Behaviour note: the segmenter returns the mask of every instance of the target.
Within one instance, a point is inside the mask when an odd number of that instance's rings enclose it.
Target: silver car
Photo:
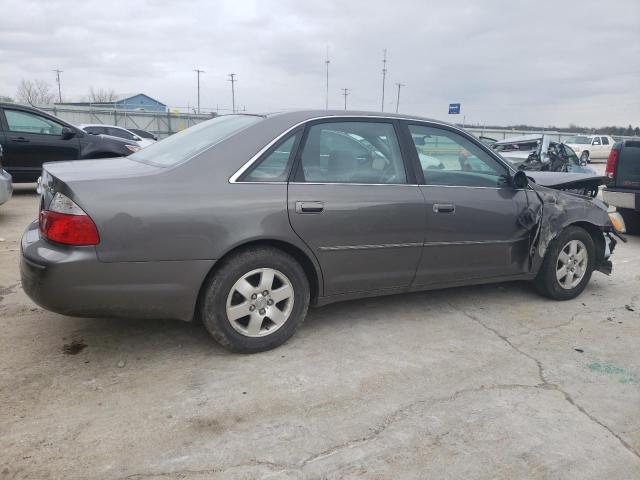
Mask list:
[[[40,218],[27,227],[22,239],[21,283],[29,296],[44,308],[67,315],[201,320],[215,339],[230,350],[250,353],[272,348],[285,342],[303,322],[309,306],[370,296],[510,280],[531,280],[545,296],[560,300],[574,298],[584,289],[594,270],[610,274],[615,231],[605,205],[598,200],[547,188],[533,181],[471,135],[451,125],[423,118],[364,112],[301,111],[270,115],[227,115],[208,120],[124,158],[45,164],[39,189],[42,193]]]
[[[13,186],[12,179],[11,175],[2,168],[2,161],[3,151],[1,143],[0,146],[0,205],[1,205],[7,202],[11,199],[13,190]]]

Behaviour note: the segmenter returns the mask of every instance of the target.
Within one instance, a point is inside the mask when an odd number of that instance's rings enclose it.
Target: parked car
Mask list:
[[[2,163],[3,149],[1,144],[0,146],[0,205],[1,205],[7,202],[11,199],[13,190],[12,179],[11,175],[3,169]]]
[[[595,270],[610,274],[615,230],[605,204],[597,199],[569,194],[534,183],[475,137],[452,125],[417,117],[340,111],[307,111],[265,115],[225,115],[203,122],[125,158],[49,164],[43,170],[39,220],[28,226],[22,238],[21,276],[24,290],[36,303],[52,311],[75,316],[200,319],[217,342],[234,351],[255,352],[276,347],[291,337],[307,315],[308,306],[362,297],[509,280],[531,280],[542,294],[560,301],[580,295]],[[418,153],[437,159],[442,168],[423,167]],[[462,166],[459,160],[462,150],[469,161]]]
[[[629,232],[640,233],[640,139],[637,140],[623,140],[614,144],[608,159],[605,173],[609,181],[603,192],[604,201],[616,207],[623,217]]]
[[[156,142],[154,140],[142,137],[125,128],[113,125],[95,124],[83,124],[78,127],[87,133],[94,135],[104,135],[119,138],[137,143],[142,148]]]
[[[589,163],[591,159],[607,159],[615,141],[611,136],[603,135],[596,135],[588,136],[578,135],[568,139],[563,142],[574,150],[576,154],[580,156],[581,161]]]
[[[134,128],[128,128],[129,131],[144,139],[150,139],[148,140],[158,141],[158,136],[152,133],[145,130]]]
[[[35,182],[40,175],[43,163],[56,161],[95,158],[104,158],[128,155],[140,149],[136,142],[112,138],[105,138],[86,134],[78,128],[58,118],[35,108],[8,103],[0,103],[0,143],[4,148],[4,168],[12,175],[14,183],[26,183]]]
[[[578,158],[574,151],[568,145],[553,141],[549,135],[528,135],[499,141],[492,145],[493,149],[519,169],[529,171],[540,171],[563,172],[597,174],[594,170],[586,166],[586,162]]]

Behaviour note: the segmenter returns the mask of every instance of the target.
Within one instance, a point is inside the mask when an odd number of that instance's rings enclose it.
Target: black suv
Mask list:
[[[0,143],[4,152],[3,163],[5,170],[11,174],[15,183],[35,182],[40,175],[43,163],[47,162],[80,159],[89,159],[127,156],[141,148],[135,142],[86,134],[75,126],[35,108],[8,103],[0,103]]]
[[[615,143],[610,153],[606,168],[606,176],[610,179],[603,192],[603,199],[609,204],[615,206],[622,215],[629,233],[640,233],[640,139],[627,139]]]

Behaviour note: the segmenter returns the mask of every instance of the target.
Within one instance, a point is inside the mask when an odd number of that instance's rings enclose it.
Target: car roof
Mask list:
[[[295,118],[299,121],[311,120],[316,118],[339,117],[362,117],[399,119],[403,119],[441,123],[447,123],[448,125],[455,126],[452,124],[429,118],[419,116],[393,113],[370,111],[344,110],[294,110],[290,111],[272,112],[258,115],[268,118],[275,117],[288,117]]]
[[[82,124],[78,125],[79,128],[90,127],[105,127],[116,128],[125,130],[129,130],[126,128],[121,126],[105,124]]]

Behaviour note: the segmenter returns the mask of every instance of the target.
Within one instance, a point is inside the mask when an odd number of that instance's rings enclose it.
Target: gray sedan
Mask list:
[[[546,188],[511,167],[501,157],[466,132],[448,124],[417,117],[358,112],[305,111],[270,115],[223,115],[186,130],[124,158],[45,164],[41,181],[41,210],[39,220],[29,225],[22,238],[21,282],[28,295],[44,308],[67,315],[201,320],[214,338],[232,351],[253,352],[274,348],[286,341],[303,322],[309,306],[370,296],[510,280],[531,280],[540,293],[557,300],[571,299],[582,292],[595,269],[610,274],[615,232],[605,204],[597,200]]]

